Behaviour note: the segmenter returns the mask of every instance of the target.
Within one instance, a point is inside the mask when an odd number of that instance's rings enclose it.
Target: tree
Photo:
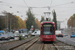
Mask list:
[[[6,21],[5,23],[5,17],[4,16],[0,16],[0,30],[6,29],[5,28],[6,26],[5,25]]]
[[[26,21],[26,27],[29,31],[31,28],[31,26],[34,26],[34,31],[37,27],[37,24],[35,22],[35,18],[30,9],[30,7],[27,12],[27,15],[28,17]]]
[[[3,14],[5,14],[6,20],[6,22],[8,22],[8,28],[9,32],[12,28],[12,30],[16,29],[14,30],[22,29],[26,28],[26,24],[24,22],[20,17],[19,19],[19,16],[14,15],[11,13],[4,11]],[[7,23],[6,24],[7,27]],[[8,18],[7,19],[7,17],[8,17]]]
[[[68,20],[67,25],[71,27],[75,27],[75,14],[73,14]]]
[[[39,28],[40,30],[40,20],[39,22],[37,18],[36,17],[35,21]]]
[[[57,31],[57,23],[56,14],[55,10],[52,11],[53,15],[53,20],[55,23],[55,27]]]
[[[44,21],[45,21],[44,16],[41,16],[41,22]]]

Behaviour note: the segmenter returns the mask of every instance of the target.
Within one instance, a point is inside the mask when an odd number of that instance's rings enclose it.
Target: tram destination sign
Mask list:
[[[42,25],[45,27],[51,27],[53,25]]]

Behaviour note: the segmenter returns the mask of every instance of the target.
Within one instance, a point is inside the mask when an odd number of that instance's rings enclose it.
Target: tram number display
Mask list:
[[[42,25],[45,27],[52,27],[52,25]]]

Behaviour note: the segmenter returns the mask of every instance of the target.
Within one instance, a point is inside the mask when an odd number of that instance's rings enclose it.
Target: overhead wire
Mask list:
[[[51,10],[52,0],[51,1],[50,7],[49,10],[50,8]]]
[[[26,6],[29,8],[25,0],[23,0]]]
[[[11,6],[12,5],[17,6],[26,7],[26,6],[14,4],[12,3],[8,3],[3,1],[2,3],[6,3],[7,5],[6,6],[8,6],[8,5]],[[10,5],[10,4],[11,4],[11,5]]]
[[[53,6],[51,7],[55,7],[65,5],[72,3],[75,3],[73,2],[68,2],[70,3],[66,3],[58,5]]]
[[[52,6],[51,7],[52,4],[52,0],[51,1],[51,2],[50,6],[38,7],[31,7],[29,8],[49,8],[50,9],[52,7],[55,7],[68,4],[70,3],[74,3],[75,2],[71,2],[58,5]],[[1,5],[12,6],[10,4],[17,6],[28,8],[30,7],[26,4],[28,3],[25,2],[25,0],[23,0],[26,6],[19,5],[11,3],[3,2],[1,3],[7,3],[7,5],[5,4],[0,4]]]

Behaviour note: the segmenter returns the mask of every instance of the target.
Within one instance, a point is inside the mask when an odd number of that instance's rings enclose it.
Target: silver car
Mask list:
[[[9,40],[9,36],[7,34],[6,35],[4,31],[1,31],[0,34],[0,40]]]
[[[10,39],[14,39],[14,34],[11,32],[9,32],[7,33]]]

